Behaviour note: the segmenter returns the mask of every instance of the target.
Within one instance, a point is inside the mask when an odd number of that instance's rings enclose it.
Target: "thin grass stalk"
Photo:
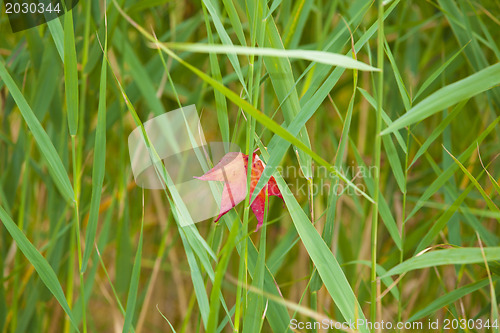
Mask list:
[[[86,333],[87,331],[86,315],[85,296],[84,278],[82,269],[83,259],[82,252],[81,237],[79,215],[79,199],[78,195],[80,188],[80,167],[77,163],[76,138],[73,134],[71,137],[72,147],[73,170],[73,174],[74,201],[74,226],[76,234],[77,247],[76,249],[78,257],[78,266],[80,289],[80,293],[79,297],[82,304],[82,316],[83,332]]]
[[[379,192],[380,186],[380,170],[381,148],[381,136],[380,136],[382,121],[383,85],[383,71],[384,41],[385,37],[384,32],[384,13],[383,0],[378,0],[378,27],[377,50],[377,66],[379,69],[377,87],[377,104],[376,119],[375,142],[375,169],[377,170],[375,180],[374,200],[372,216],[371,237],[371,279],[370,316],[371,322],[376,322],[377,316],[377,276],[376,272],[377,256],[377,241],[378,219]]]

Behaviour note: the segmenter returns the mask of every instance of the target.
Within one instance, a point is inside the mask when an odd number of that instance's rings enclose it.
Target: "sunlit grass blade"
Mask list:
[[[322,51],[304,50],[296,50],[261,47],[231,46],[225,45],[191,43],[165,43],[168,48],[191,52],[227,54],[252,55],[300,59],[335,66],[352,69],[356,69],[364,71],[378,71],[378,69],[362,62],[345,55]]]

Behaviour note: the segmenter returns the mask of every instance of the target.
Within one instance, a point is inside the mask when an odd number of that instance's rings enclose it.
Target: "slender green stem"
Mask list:
[[[378,74],[377,91],[377,106],[376,119],[375,142],[375,158],[376,176],[374,190],[374,201],[372,217],[371,242],[371,305],[370,318],[372,322],[376,322],[377,316],[377,277],[376,273],[377,257],[377,240],[378,218],[378,211],[380,184],[380,170],[381,148],[381,138],[380,134],[382,121],[383,85],[383,81],[384,31],[383,17],[384,15],[383,0],[378,0],[378,28],[377,51],[377,67],[381,70]]]
[[[406,210],[407,196],[407,192],[406,186],[403,194],[402,210],[401,223],[401,248],[399,261],[402,263],[404,259],[404,253],[405,231],[405,220],[406,216],[405,212]],[[405,163],[405,186],[407,185],[408,174],[409,154],[406,154]],[[398,321],[402,320],[403,303],[401,299],[398,303]],[[410,135],[410,131],[408,128],[407,133],[407,138],[406,145],[408,151],[409,149]],[[399,290],[401,296],[403,289],[403,279],[401,279],[398,285]]]
[[[75,194],[74,201],[74,228],[76,232],[77,249],[78,257],[78,266],[80,282],[80,299],[82,303],[82,314],[83,332],[87,333],[86,317],[85,296],[84,279],[82,269],[82,264],[83,260],[82,256],[81,237],[80,233],[79,212],[79,200],[78,195],[80,187],[79,173],[80,169],[76,162],[77,161],[76,150],[76,143],[75,136],[71,136],[72,146],[73,172],[74,194]]]

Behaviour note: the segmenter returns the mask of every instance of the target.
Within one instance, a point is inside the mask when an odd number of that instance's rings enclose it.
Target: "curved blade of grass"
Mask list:
[[[469,264],[476,263],[483,263],[484,259],[480,248],[472,248],[458,248],[432,251],[409,259],[391,269],[385,274],[382,277],[401,274],[407,272],[423,268],[444,265]],[[500,260],[500,247],[488,247],[484,249],[484,255],[487,261],[496,261]]]
[[[63,291],[56,274],[50,265],[24,234],[12,220],[5,210],[0,205],[0,219],[5,227],[16,243],[18,247],[23,253],[36,270],[41,279],[59,303],[68,316],[76,331],[79,332],[78,325],[74,318],[71,310],[67,302]]]
[[[78,127],[78,76],[76,50],[73,25],[73,12],[72,10],[65,13],[64,24],[64,75],[65,93],[69,130],[70,135],[72,136],[76,135]]]
[[[432,302],[424,308],[418,311],[414,314],[407,320],[410,322],[415,321],[430,315],[434,313],[438,310],[454,302],[467,295],[488,285],[490,279],[486,278],[484,279],[459,288],[452,291],[440,297]],[[497,277],[493,280],[497,281],[499,278]]]
[[[0,56],[0,77],[8,88],[32,134],[42,154],[47,161],[49,171],[58,189],[62,195],[68,202],[72,202],[74,198],[74,193],[68,175],[56,150],[52,142],[28,104],[25,98],[8,72],[5,66],[3,59]]]
[[[413,159],[408,168],[410,168],[418,159],[423,153],[427,151],[428,148],[435,139],[440,136],[445,129],[458,114],[463,108],[468,101],[469,100],[464,100],[454,107],[452,111],[445,117],[426,139],[413,158]],[[397,133],[399,132],[394,132]]]
[[[481,93],[492,88],[500,83],[500,63],[497,63],[452,84],[445,86],[429,96],[415,106],[380,133],[380,135],[385,135],[396,131],[402,128],[420,121],[452,105]]]
[[[452,164],[438,175],[438,177],[428,186],[411,212],[407,216],[405,220],[408,221],[422,206],[425,201],[426,201],[444,185],[448,180],[452,176],[453,176],[458,166],[457,164]],[[495,129],[500,120],[500,117],[498,117],[493,121],[489,125],[469,147],[459,156],[458,160],[462,162],[468,159],[476,148],[485,138],[489,133]]]
[[[295,198],[291,193],[282,177],[276,174],[275,178],[279,187],[296,229],[323,282],[336,305],[344,317],[346,321],[352,320],[355,322],[359,319],[365,319],[361,308],[341,268],[333,254],[302,209]],[[360,326],[360,332],[368,332],[365,326]]]
[[[353,264],[360,264],[365,265],[371,268],[371,261],[367,260],[355,260],[353,261],[347,262],[342,264],[342,266],[345,266]],[[394,280],[387,276],[383,278],[381,278],[381,280],[388,289],[393,284]],[[387,270],[382,266],[378,264],[376,266],[376,271],[378,276],[382,276],[382,275],[386,274]],[[395,299],[399,301],[400,297],[399,289],[394,287],[390,289],[390,293],[394,296]]]
[[[443,148],[451,157],[464,173],[471,181],[478,190],[483,198],[485,199],[486,203],[491,210],[497,212],[498,214],[500,210],[484,190],[477,180],[463,165],[460,161],[458,161],[443,145]]]
[[[455,213],[460,207],[463,201],[466,199],[473,187],[472,182],[460,195],[459,197],[455,199],[449,208],[435,221],[430,229],[421,240],[418,245],[414,253],[417,254],[426,248],[438,235],[443,229]]]
[[[176,331],[173,326],[163,313],[162,313],[158,307],[158,305],[156,305],[157,310],[164,319],[165,320],[166,320],[170,327],[172,331],[172,332],[176,333]]]
[[[354,184],[326,161],[309,148],[295,136],[266,115],[244,100],[227,88],[204,73],[175,55],[173,52],[161,44],[157,45],[169,55],[197,74],[202,79],[220,91],[232,101],[255,118],[258,122],[262,124],[273,132],[303,151],[314,159],[319,164],[327,168],[328,170],[336,175],[372,203],[373,201],[366,193],[362,191]]]
[[[426,79],[417,92],[412,100],[416,100],[420,95],[422,93],[431,85],[440,74],[444,72],[444,71],[453,61],[458,55],[462,53],[462,52],[469,43],[467,43],[444,63]]]
[[[95,136],[94,157],[92,175],[92,191],[89,216],[85,240],[85,249],[83,257],[82,272],[85,272],[87,264],[94,247],[93,246],[96,234],[98,220],[101,195],[105,171],[106,143],[106,94],[107,72],[107,63],[104,55],[102,60],[99,95],[98,116],[96,132]],[[107,53],[107,39],[104,46],[104,53]]]
[[[269,56],[276,57],[301,59],[324,64],[365,71],[379,71],[377,68],[356,60],[351,57],[341,54],[323,51],[309,50],[295,50],[260,47],[235,46],[211,44],[189,43],[165,43],[168,48],[185,51],[201,53],[233,54],[246,55]]]
[[[367,100],[374,109],[376,109],[377,105],[375,100],[365,89],[358,87],[357,88]],[[394,132],[394,135],[399,144],[400,147],[406,155],[407,151],[406,144],[403,138],[399,132]],[[389,126],[392,124],[392,121],[385,111],[386,110],[382,109],[382,118],[386,125]]]
[[[410,97],[408,91],[405,86],[400,72],[398,68],[392,52],[390,48],[386,38],[384,36],[384,51],[388,58],[391,65],[398,89],[406,111],[410,109],[411,105]]]
[[[178,227],[179,233],[181,237],[184,247],[190,270],[191,279],[193,283],[193,286],[204,326],[205,328],[209,319],[210,307],[204,281],[200,270],[196,260],[195,254],[181,227]],[[173,214],[176,215],[175,210],[173,210]]]

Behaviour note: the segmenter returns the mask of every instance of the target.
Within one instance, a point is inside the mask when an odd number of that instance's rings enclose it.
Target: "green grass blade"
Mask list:
[[[481,252],[481,248],[456,248],[450,249],[432,251],[409,259],[391,269],[381,277],[401,274],[407,272],[428,267],[447,265],[483,263],[484,259]],[[483,249],[486,261],[496,261],[500,260],[500,247],[488,247]]]
[[[486,278],[476,282],[467,285],[456,289],[440,297],[432,302],[428,305],[411,316],[408,320],[410,322],[418,320],[435,313],[440,309],[444,307],[457,301],[463,297],[480,289],[488,285],[490,280]],[[498,276],[495,280],[498,280]]]
[[[47,161],[50,173],[58,189],[62,195],[68,202],[72,202],[74,198],[74,193],[68,175],[56,150],[49,137],[32,111],[25,98],[8,72],[2,58],[0,58],[0,76],[9,90],[19,109],[24,119],[36,141],[42,154]]]
[[[474,185],[478,190],[483,198],[485,199],[486,203],[491,210],[495,212],[500,213],[500,210],[485,191],[484,190],[475,177],[464,167],[462,163],[447,150],[443,147],[445,150],[451,157],[464,173]]]
[[[78,77],[77,62],[75,41],[73,25],[73,10],[66,12],[64,20],[64,74],[65,92],[69,131],[70,135],[72,136],[76,135],[78,127]]]
[[[346,320],[351,320],[364,319],[364,315],[358,302],[345,276],[336,259],[302,209],[296,200],[287,188],[286,184],[280,176],[276,176],[276,180],[284,199],[298,233],[322,280],[335,303]],[[359,332],[367,332],[366,327],[362,326]]]
[[[466,199],[473,187],[473,184],[469,184],[469,186],[461,193],[459,197],[455,199],[451,205],[433,224],[429,231],[425,235],[419,243],[414,253],[417,254],[426,248],[439,234],[458,209],[459,209],[464,200]]]
[[[244,29],[241,22],[234,4],[232,0],[222,0],[223,3],[226,10],[232,26],[241,45],[246,45],[246,42],[244,33]]]
[[[363,89],[359,87],[357,88],[367,100],[374,109],[376,109],[376,102],[374,98],[364,89]],[[394,132],[395,137],[400,147],[406,155],[407,151],[406,144],[403,138],[399,132]],[[382,111],[382,118],[386,125],[389,126],[392,124],[392,121],[383,108]]]
[[[383,135],[394,132],[402,128],[420,121],[438,112],[459,102],[470,98],[487,90],[492,88],[500,83],[500,63],[497,63],[471,75],[466,78],[446,86],[435,92],[413,107],[405,114],[395,121],[387,128],[379,134]]]
[[[352,69],[356,69],[364,71],[378,71],[378,69],[362,62],[345,55],[330,52],[309,50],[296,50],[262,47],[251,47],[243,46],[190,43],[166,43],[166,47],[173,49],[192,52],[203,53],[231,54],[248,55],[254,55],[272,57],[299,59],[335,66]]]
[[[229,36],[221,21],[219,13],[217,12],[215,3],[211,0],[202,0],[206,7],[211,17],[221,41],[225,45],[233,46],[232,41]],[[238,57],[233,53],[228,54],[228,58],[232,65],[243,88],[248,95],[247,89],[241,68]]]
[[[210,303],[209,314],[206,331],[207,333],[211,333],[216,331],[217,325],[217,321],[219,317],[219,309],[220,305],[219,298],[221,294],[221,290],[223,281],[231,255],[234,249],[236,237],[239,230],[237,226],[231,230],[225,245],[221,251],[222,256],[217,265],[215,269],[215,277],[213,281],[213,284],[210,297]]]
[[[453,61],[458,55],[462,53],[465,48],[465,47],[470,44],[466,44],[437,69],[424,81],[415,95],[414,100],[415,100],[434,82],[446,69]]]
[[[95,136],[94,157],[92,173],[92,192],[89,216],[85,240],[85,249],[83,257],[82,272],[85,272],[87,264],[94,247],[94,242],[96,234],[103,183],[105,172],[106,146],[106,95],[107,73],[107,63],[104,55],[101,69],[98,110],[97,128]],[[107,42],[105,40],[104,53],[107,53]]]
[[[435,127],[431,134],[430,134],[414,156],[412,161],[409,166],[409,169],[418,159],[418,158],[422,156],[427,150],[433,141],[434,141],[438,138],[449,125],[453,119],[457,118],[456,117],[463,108],[468,101],[469,100],[464,100],[454,107],[453,109],[443,120],[437,127]],[[397,133],[399,132],[394,132]]]
[[[387,56],[391,65],[398,88],[399,92],[405,108],[405,110],[410,110],[411,104],[410,97],[406,88],[404,84],[403,79],[400,72],[398,68],[392,52],[390,48],[386,39],[384,37],[384,49]]]
[[[427,200],[443,186],[454,173],[458,168],[458,164],[453,164],[441,173],[438,176],[426,189],[419,199],[419,202],[415,206],[411,212],[407,215],[406,220],[407,220],[411,217],[422,207],[423,203]],[[469,158],[478,145],[482,142],[489,133],[495,129],[500,120],[500,116],[492,122],[489,125],[469,147],[459,156],[458,160],[462,163]]]
[[[34,267],[41,279],[59,303],[68,316],[75,329],[79,332],[78,325],[75,320],[67,302],[63,291],[56,274],[45,258],[40,253],[12,220],[5,210],[0,205],[0,219],[5,227],[16,243],[19,248]]]
[[[230,134],[227,103],[225,96],[221,93],[218,90],[214,89],[215,101],[217,112],[217,117],[222,138],[222,142],[230,142]],[[210,52],[209,56],[211,72],[213,77],[220,82],[222,82],[222,77],[218,60],[216,54]],[[209,20],[207,14],[205,14],[206,10],[203,7],[206,27],[208,34],[208,38],[209,42],[213,44],[213,38]]]
[[[141,224],[141,225],[137,250],[135,257],[128,293],[126,309],[123,328],[122,332],[127,333],[131,331],[132,327],[132,322],[136,310],[136,306],[141,267],[142,255],[143,237],[144,215]]]
[[[62,62],[64,63],[64,32],[60,21],[59,18],[57,18],[47,22],[48,27],[53,39],[55,45]]]

